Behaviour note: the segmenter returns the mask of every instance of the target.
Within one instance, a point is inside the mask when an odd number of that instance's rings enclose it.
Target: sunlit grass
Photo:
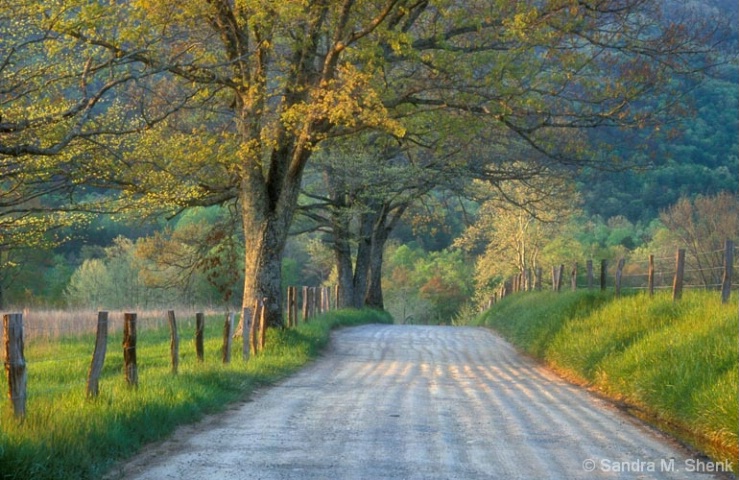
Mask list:
[[[709,453],[736,462],[739,451],[737,432],[739,428],[738,378],[739,358],[739,329],[735,296],[729,304],[721,304],[718,292],[686,291],[682,300],[675,303],[667,292],[652,298],[644,294],[631,295],[616,299],[610,294],[583,291],[574,293],[536,293],[510,296],[477,319],[478,323],[493,327],[522,349],[544,360],[569,377],[588,383],[608,395],[629,404],[660,425],[673,430]]]
[[[116,461],[131,455],[144,444],[164,437],[172,432],[176,426],[195,421],[205,414],[223,410],[229,403],[246,398],[258,386],[269,384],[294,371],[315,356],[328,340],[330,330],[336,326],[391,321],[385,314],[373,311],[342,311],[331,313],[291,330],[269,330],[265,352],[245,362],[241,359],[241,340],[234,341],[231,364],[223,365],[221,358],[223,315],[206,318],[205,360],[198,363],[195,353],[192,322],[183,321],[180,327],[180,373],[172,376],[169,353],[169,332],[166,327],[140,330],[137,347],[139,386],[134,388],[127,386],[123,373],[122,338],[120,332],[109,336],[105,366],[100,383],[100,396],[94,400],[86,399],[86,381],[94,346],[93,335],[55,341],[36,340],[27,344],[28,384],[27,417],[21,422],[15,419],[9,402],[0,403],[0,473],[3,479],[69,479],[100,478]],[[7,399],[7,378],[0,380],[0,390]]]

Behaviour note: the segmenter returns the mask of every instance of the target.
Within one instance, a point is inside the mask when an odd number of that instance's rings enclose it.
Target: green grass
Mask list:
[[[732,460],[737,466],[739,417],[738,395],[739,329],[735,296],[728,305],[722,305],[717,292],[687,291],[682,300],[675,303],[666,292],[651,298],[643,294],[628,295],[617,299],[610,294],[581,291],[556,294],[549,292],[520,294],[508,297],[475,320],[477,324],[492,327],[524,351],[544,361],[569,378],[588,384],[607,396],[624,402],[640,415],[675,434],[714,457]]]
[[[87,375],[94,345],[92,336],[29,343],[26,347],[28,374],[27,417],[21,422],[15,419],[8,400],[0,404],[0,477],[4,479],[99,479],[115,462],[130,456],[145,444],[166,437],[179,425],[196,421],[206,414],[221,411],[231,402],[245,399],[255,388],[272,383],[295,371],[318,354],[328,341],[330,329],[373,322],[388,323],[392,319],[381,311],[345,311],[329,313],[291,330],[268,330],[266,351],[246,362],[240,359],[241,341],[234,342],[231,364],[223,365],[220,358],[223,318],[210,316],[206,321],[205,362],[197,362],[191,334],[195,330],[190,323],[180,325],[180,363],[178,375],[172,376],[169,361],[169,333],[167,329],[141,330],[138,335],[137,356],[139,385],[136,389],[126,386],[123,374],[122,338],[119,333],[109,337],[105,366],[100,383],[100,396],[92,401],[85,397]],[[0,390],[7,400],[7,377],[0,380]]]

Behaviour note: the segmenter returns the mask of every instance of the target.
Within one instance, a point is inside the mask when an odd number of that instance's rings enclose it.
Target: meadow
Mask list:
[[[315,356],[327,342],[331,328],[374,322],[389,323],[392,319],[381,311],[332,311],[292,329],[269,329],[265,350],[247,361],[241,360],[241,340],[234,342],[232,363],[223,364],[221,355],[224,315],[211,315],[206,318],[204,362],[197,362],[193,343],[194,319],[178,318],[180,334],[180,362],[177,376],[171,373],[169,350],[170,337],[165,317],[154,316],[142,321],[137,344],[139,386],[135,388],[127,386],[123,373],[122,335],[119,328],[112,328],[98,398],[86,398],[86,380],[94,347],[94,335],[90,333],[60,336],[32,335],[24,348],[28,369],[28,391],[27,414],[23,420],[16,419],[7,398],[7,378],[0,379],[0,389],[5,400],[0,406],[0,478],[5,479],[100,479],[119,461],[131,455],[147,443],[164,438],[180,425],[194,422],[207,414],[222,411],[231,403],[246,400],[255,389],[272,383],[295,371]]]
[[[736,468],[739,455],[737,436],[739,428],[739,325],[736,295],[729,304],[722,304],[716,292],[696,291],[686,292],[680,301],[674,302],[667,291],[652,297],[639,293],[616,298],[613,294],[580,290],[560,293],[546,292],[524,293],[509,296],[475,319],[474,323],[493,328],[523,351],[543,361],[566,378],[586,386],[616,402],[619,406],[669,432],[714,458],[732,461]]]

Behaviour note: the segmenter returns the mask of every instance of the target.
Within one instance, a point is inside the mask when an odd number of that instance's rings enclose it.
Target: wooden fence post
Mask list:
[[[258,353],[258,336],[257,338],[258,332],[259,323],[262,313],[263,305],[260,299],[255,299],[255,305],[251,323],[249,331],[249,342],[251,353],[255,355]]]
[[[317,314],[316,308],[317,296],[317,287],[310,287],[309,292],[310,303],[309,308],[309,318],[314,318]]]
[[[607,286],[607,272],[608,262],[606,259],[602,259],[601,262],[600,283],[600,287],[601,291],[605,291]]]
[[[99,396],[99,380],[103,367],[107,348],[108,330],[108,318],[109,314],[106,310],[98,312],[96,339],[92,360],[88,376],[87,389],[87,398],[95,398]]]
[[[558,267],[552,266],[552,275],[553,291],[559,292],[561,289],[562,280],[564,273],[564,265],[559,265]]]
[[[299,324],[299,291],[297,287],[292,287],[292,296],[290,308],[291,309],[292,325],[296,328]]]
[[[313,299],[312,312],[311,317],[315,317],[321,313],[321,287],[313,287]]]
[[[564,275],[564,270],[565,266],[562,264],[558,267],[557,282],[557,292],[561,291],[562,284],[562,280]]]
[[[245,362],[249,359],[251,348],[251,332],[253,319],[252,316],[252,312],[250,308],[247,307],[242,309],[242,357]]]
[[[734,241],[726,239],[725,243],[724,268],[722,283],[722,303],[728,303],[730,297],[733,273],[734,255]]]
[[[303,311],[303,323],[307,322],[309,317],[310,311],[310,287],[304,286],[303,287],[302,309]]]
[[[137,338],[136,327],[137,313],[124,313],[123,349],[124,359],[124,368],[126,383],[132,387],[138,387],[138,378],[136,354],[136,344]]]
[[[259,350],[263,351],[265,347],[266,337],[266,323],[267,311],[266,304],[269,299],[265,297],[262,301],[262,306],[259,319]]]
[[[654,296],[654,289],[655,287],[654,282],[655,270],[654,259],[654,255],[650,253],[649,257],[648,272],[648,291],[650,296]]]
[[[292,328],[292,320],[290,304],[291,304],[291,296],[292,294],[290,285],[286,289],[286,306],[285,304],[286,318],[285,323],[287,328]]]
[[[676,257],[676,266],[674,278],[673,283],[673,301],[680,299],[682,295],[684,275],[685,249],[678,249]]]
[[[197,359],[200,363],[204,361],[204,321],[205,323],[204,313],[198,312],[196,315],[195,345]]]
[[[618,263],[615,276],[615,293],[617,297],[621,295],[621,287],[622,281],[623,269],[625,265],[625,258],[621,258]]]
[[[287,323],[288,329],[297,326],[297,320],[295,316],[295,310],[294,310],[296,303],[296,288],[292,286],[287,288]]]
[[[224,364],[230,363],[231,359],[232,339],[231,331],[233,327],[235,316],[234,312],[229,312],[226,316],[224,324],[223,338],[222,355],[222,360]]]
[[[293,289],[292,310],[293,326],[298,326],[299,322],[298,311],[298,288],[294,286]]]
[[[576,291],[577,289],[577,279],[578,267],[577,263],[575,263],[572,268],[571,273],[571,287],[572,291]]]
[[[5,368],[8,379],[9,397],[13,406],[15,416],[20,419],[24,418],[26,413],[27,385],[27,371],[24,353],[23,326],[22,314],[21,313],[3,315],[3,324],[5,344]]]
[[[311,303],[309,309],[309,317],[312,318],[316,316],[319,312],[317,307],[319,299],[318,287],[310,287],[310,295]]]
[[[592,259],[588,259],[586,262],[587,282],[587,286],[588,290],[593,288],[594,280],[593,267],[593,263]]]
[[[179,337],[175,314],[175,310],[169,310],[167,314],[170,331],[170,347],[171,369],[172,375],[178,375],[179,353]]]

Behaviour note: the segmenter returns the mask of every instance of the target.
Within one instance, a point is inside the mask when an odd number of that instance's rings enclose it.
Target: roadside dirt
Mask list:
[[[726,466],[709,462],[580,388],[567,383],[521,355],[491,331],[474,328],[371,325],[335,331],[329,352],[294,376],[261,392],[251,401],[194,425],[179,429],[168,441],[150,447],[112,473],[112,477],[130,480],[197,479],[302,479],[465,479],[707,479],[728,477],[704,472],[714,469],[726,470]]]

